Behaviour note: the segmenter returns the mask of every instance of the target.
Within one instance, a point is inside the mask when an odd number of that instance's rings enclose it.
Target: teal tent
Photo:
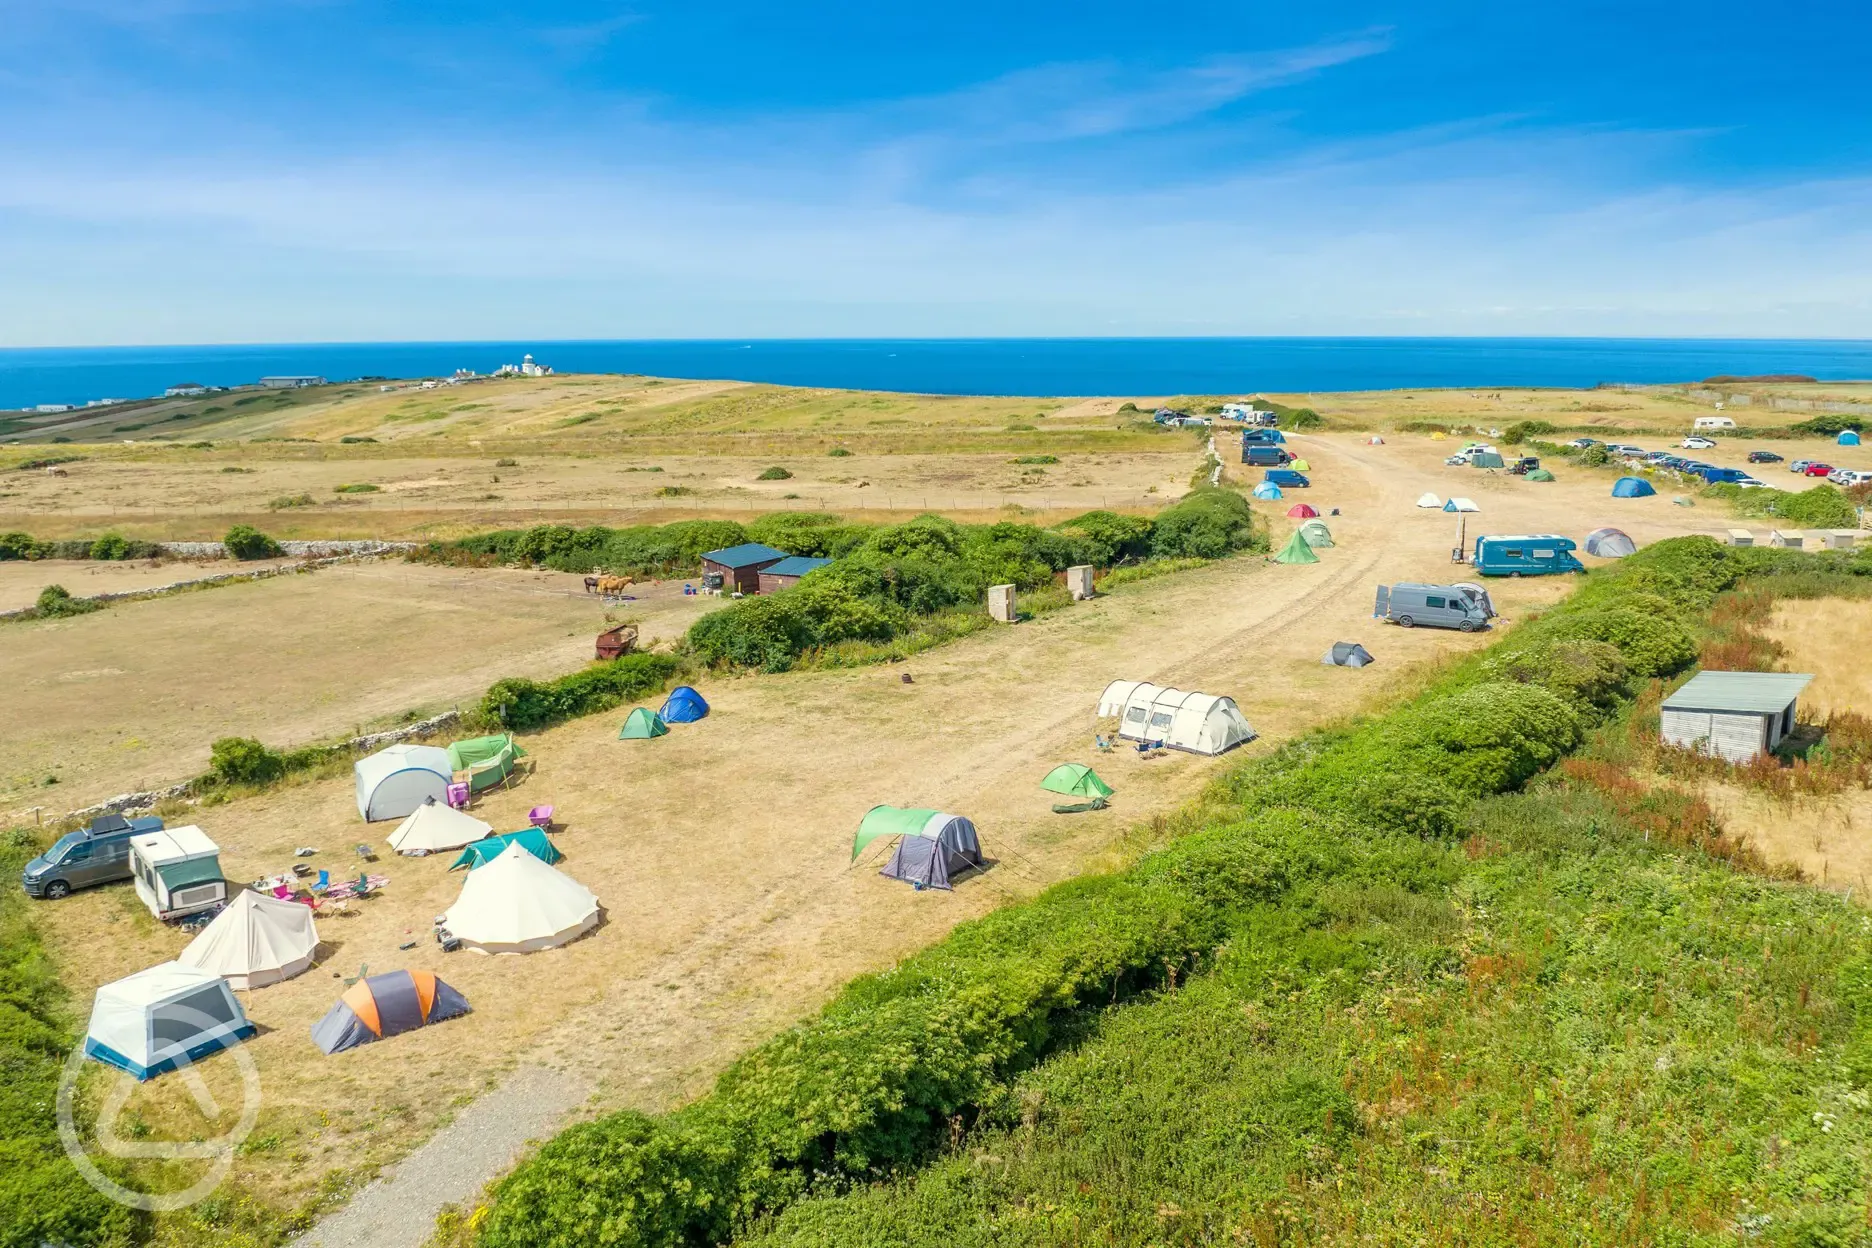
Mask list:
[[[513,844],[518,844],[538,859],[550,865],[564,857],[541,828],[529,828],[519,831],[497,835],[470,843],[450,868],[451,872],[464,866],[472,870],[492,861]]]
[[[667,735],[669,731],[668,725],[661,716],[645,707],[639,707],[631,712],[619,733],[619,739],[650,739]]]

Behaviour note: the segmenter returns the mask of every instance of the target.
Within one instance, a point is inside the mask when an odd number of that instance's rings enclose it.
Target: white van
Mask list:
[[[1693,422],[1693,429],[1698,431],[1709,430],[1732,430],[1736,428],[1736,422],[1728,416],[1701,416],[1695,418]]]

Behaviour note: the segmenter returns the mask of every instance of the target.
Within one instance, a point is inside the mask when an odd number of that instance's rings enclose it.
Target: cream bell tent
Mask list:
[[[222,977],[235,989],[247,990],[266,986],[300,975],[312,965],[319,941],[311,908],[301,903],[262,895],[242,888],[231,902],[179,955],[178,962]]]
[[[400,819],[412,813],[429,797],[444,803],[453,772],[449,752],[437,747],[397,743],[358,761],[354,768],[357,802],[360,813],[366,821]]]
[[[141,1081],[187,1065],[254,1035],[255,1031],[227,983],[216,974],[177,962],[167,962],[97,988],[84,1046],[86,1057],[123,1069]]]
[[[399,854],[420,855],[457,849],[492,834],[492,826],[466,813],[430,798],[415,809],[388,837],[389,846]]]
[[[1158,686],[1144,682],[1113,681],[1101,696],[1097,713],[1102,717],[1116,716],[1120,721],[1119,736],[1130,740],[1156,742],[1189,752],[1214,755],[1254,739],[1256,734],[1231,698]]]
[[[488,954],[533,952],[562,945],[594,927],[599,919],[599,901],[589,889],[515,844],[492,861],[468,874],[457,902],[442,917],[442,927],[468,947]]]
[[[1416,506],[1425,509],[1441,509],[1444,505],[1442,499],[1434,493],[1426,492],[1417,501]]]

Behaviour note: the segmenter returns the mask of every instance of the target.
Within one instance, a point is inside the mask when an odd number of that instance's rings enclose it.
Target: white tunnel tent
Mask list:
[[[1256,734],[1232,698],[1153,685],[1147,682],[1113,681],[1100,697],[1098,715],[1119,718],[1119,737],[1140,742],[1159,742],[1169,747],[1202,754],[1215,755],[1254,739]]]

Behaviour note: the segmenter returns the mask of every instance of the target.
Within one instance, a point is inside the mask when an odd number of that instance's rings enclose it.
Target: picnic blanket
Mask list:
[[[323,900],[343,900],[357,895],[357,880],[354,877],[335,882],[318,897]],[[389,881],[387,876],[373,874],[368,876],[369,891],[376,892],[386,887]]]

